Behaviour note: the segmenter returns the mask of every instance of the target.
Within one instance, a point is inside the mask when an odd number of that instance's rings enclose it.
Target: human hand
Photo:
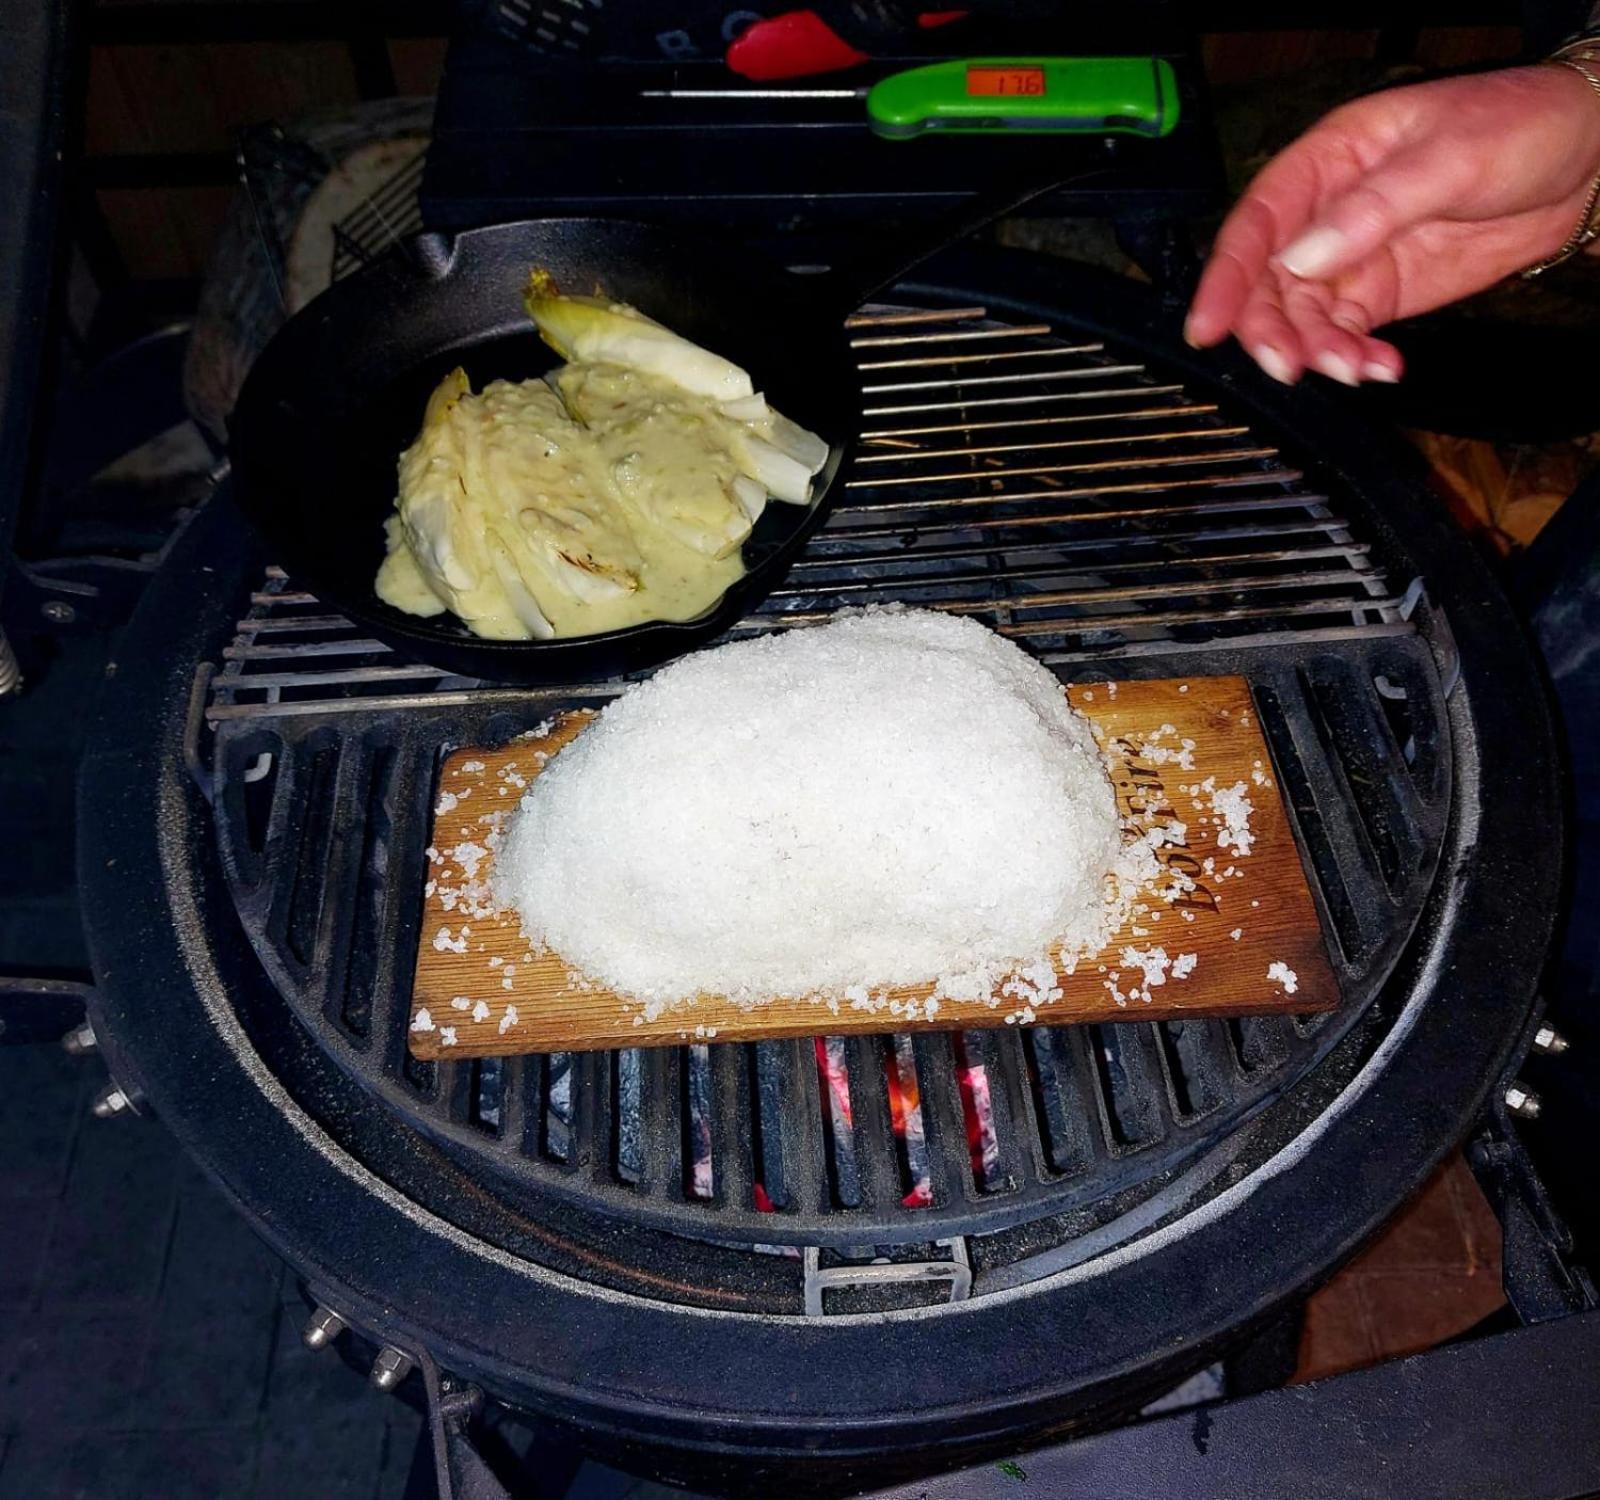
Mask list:
[[[1401,354],[1370,330],[1468,296],[1560,249],[1577,222],[1600,163],[1600,101],[1582,76],[1569,67],[1541,65],[1421,84],[1369,96],[1335,110],[1266,165],[1228,216],[1217,237],[1187,318],[1185,337],[1198,348],[1217,344],[1231,333],[1268,375],[1291,384],[1309,367],[1346,384],[1400,379]]]

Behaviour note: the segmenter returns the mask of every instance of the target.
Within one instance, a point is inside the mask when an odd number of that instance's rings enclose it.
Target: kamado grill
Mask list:
[[[399,658],[294,585],[252,541],[222,487],[173,547],[120,646],[82,774],[82,870],[98,986],[93,1019],[124,1100],[154,1109],[308,1283],[322,1342],[348,1327],[377,1351],[379,1384],[417,1390],[429,1403],[445,1487],[478,1494],[467,1434],[481,1400],[555,1417],[612,1460],[717,1487],[861,1489],[1120,1419],[1243,1340],[1328,1275],[1465,1135],[1525,1049],[1556,897],[1561,832],[1550,726],[1529,653],[1487,572],[1411,482],[1405,457],[1318,392],[1273,389],[1238,362],[1184,351],[1164,291],[1022,252],[972,248],[944,256],[850,322],[866,406],[844,497],[780,587],[730,635],[808,626],[845,607],[896,601],[975,615],[1077,681],[1237,673],[1249,680],[1345,998],[1329,1016],[1035,1028],[418,1063],[405,1042],[435,769],[451,747],[499,742],[571,706],[600,706],[622,683],[508,690]],[[440,227],[483,214],[489,186],[460,164],[507,161],[504,120],[520,99],[501,43],[461,42],[443,96],[423,208]],[[1194,206],[1149,187],[1208,159],[1196,114],[1168,151],[1129,156],[1098,210],[1138,209],[1126,236],[1160,272],[1158,210]],[[845,206],[795,187],[793,215],[819,246]],[[660,130],[661,181],[701,136],[731,127],[698,111],[685,138]],[[739,201],[730,173],[727,220],[783,220],[768,191]],[[775,133],[790,178],[806,163],[800,126]],[[553,151],[551,200],[577,190]],[[549,141],[577,139],[529,106]]]

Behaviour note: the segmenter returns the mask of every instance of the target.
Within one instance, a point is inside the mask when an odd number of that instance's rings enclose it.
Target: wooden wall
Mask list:
[[[78,206],[86,244],[98,278],[187,279],[200,275],[236,183],[233,134],[243,126],[394,94],[432,95],[443,65],[449,4],[376,6],[332,0],[324,6],[257,0],[256,5],[152,4],[147,0],[100,0],[91,13],[84,140],[86,158]],[[384,34],[397,16],[400,35]]]

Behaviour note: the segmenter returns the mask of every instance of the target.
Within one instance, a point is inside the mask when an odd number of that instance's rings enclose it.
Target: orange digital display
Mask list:
[[[969,97],[1038,97],[1045,93],[1045,70],[1040,67],[1015,67],[974,65],[968,67],[966,75],[966,92]]]

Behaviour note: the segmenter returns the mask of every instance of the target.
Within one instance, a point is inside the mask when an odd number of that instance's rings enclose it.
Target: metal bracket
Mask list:
[[[1520,1047],[1492,1093],[1485,1128],[1467,1147],[1465,1157],[1502,1224],[1504,1236],[1502,1277],[1507,1298],[1522,1323],[1537,1324],[1600,1306],[1600,1297],[1587,1271],[1574,1260],[1576,1246],[1573,1235],[1555,1207],[1518,1135],[1515,1118],[1532,1119],[1538,1114],[1517,1108],[1517,1095],[1529,1095],[1517,1082],[1517,1073],[1543,1031],[1555,1036],[1537,1015],[1529,1022]],[[1539,1050],[1553,1050],[1546,1041]]]
[[[803,1254],[805,1312],[808,1317],[825,1317],[824,1296],[830,1288],[893,1284],[934,1280],[948,1280],[950,1284],[949,1302],[967,1301],[971,1290],[972,1274],[964,1236],[932,1242],[949,1249],[952,1259],[896,1262],[880,1256],[865,1264],[846,1264],[824,1268],[820,1266],[820,1249],[814,1246],[806,1247]]]
[[[83,1023],[86,1003],[93,990],[92,983],[57,979],[0,976],[0,1042],[22,1043],[58,1040]]]
[[[209,806],[213,804],[214,786],[210,767],[200,758],[199,745],[209,691],[216,669],[214,663],[202,662],[197,668],[191,684],[186,712],[182,751],[185,768]]]
[[[1442,696],[1449,701],[1459,684],[1461,673],[1460,655],[1447,618],[1442,612],[1434,608],[1428,596],[1424,579],[1418,576],[1411,580],[1398,607],[1398,613],[1403,621],[1410,622],[1419,604],[1427,605],[1434,637],[1432,648],[1438,667]]]
[[[472,1442],[467,1425],[482,1405],[484,1393],[475,1386],[456,1380],[444,1373],[426,1350],[419,1350],[414,1358],[422,1376],[426,1396],[428,1432],[432,1447],[439,1500],[511,1500],[509,1495]]]

